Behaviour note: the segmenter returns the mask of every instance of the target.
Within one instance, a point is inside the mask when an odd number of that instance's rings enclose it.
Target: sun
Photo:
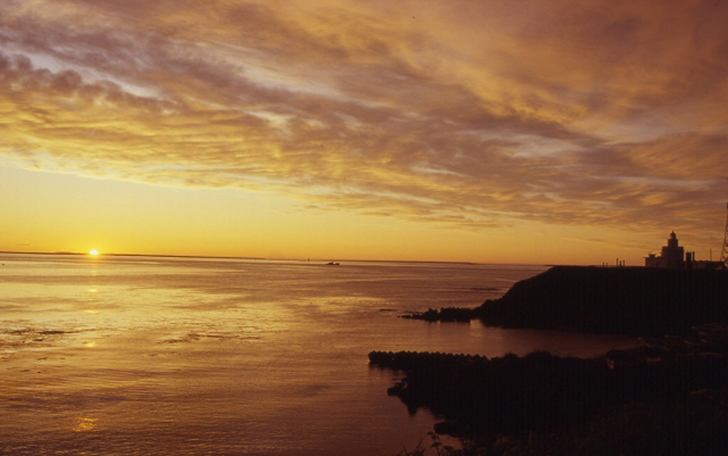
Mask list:
[[[89,255],[94,256],[95,256],[99,255],[99,251],[95,249],[93,249],[89,251]]]

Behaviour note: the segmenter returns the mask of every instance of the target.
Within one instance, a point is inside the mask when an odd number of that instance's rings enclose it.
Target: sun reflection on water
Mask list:
[[[77,421],[73,429],[74,432],[88,432],[93,431],[95,427],[98,420],[97,418],[81,417]]]
[[[455,287],[437,272],[419,276],[407,271],[434,266],[363,266],[353,271],[294,264],[230,262],[171,259],[106,258],[92,263],[75,257],[61,260],[48,256],[23,260],[30,265],[24,275],[2,277],[0,288],[0,365],[9,375],[0,375],[0,454],[126,454],[275,453],[285,455],[312,454],[316,443],[327,442],[318,454],[394,454],[401,444],[416,444],[435,422],[423,412],[411,417],[399,402],[385,395],[392,379],[388,373],[370,375],[365,354],[372,349],[458,350],[491,348],[490,331],[465,331],[411,323],[396,318],[404,309],[457,304],[462,293],[451,290],[470,290],[471,274],[487,276],[486,271],[452,266],[461,286]],[[31,445],[42,451],[24,451]]]

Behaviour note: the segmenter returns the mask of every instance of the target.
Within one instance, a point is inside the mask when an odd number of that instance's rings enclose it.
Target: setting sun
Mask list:
[[[95,256],[99,254],[98,250],[94,249],[92,250],[90,250],[89,255]]]

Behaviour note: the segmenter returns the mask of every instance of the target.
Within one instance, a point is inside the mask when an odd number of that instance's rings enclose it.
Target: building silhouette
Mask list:
[[[645,259],[645,267],[669,269],[725,269],[725,263],[720,261],[696,260],[694,252],[685,253],[684,247],[680,246],[674,230],[670,235],[666,246],[662,247],[660,256],[651,253]]]
[[[674,231],[670,235],[667,246],[663,246],[659,257],[654,254],[650,254],[645,259],[645,266],[647,267],[673,269],[682,269],[685,264],[685,255],[684,248],[678,245],[678,240]]]

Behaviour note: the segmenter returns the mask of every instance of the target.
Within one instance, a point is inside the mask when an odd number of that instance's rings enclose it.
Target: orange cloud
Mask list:
[[[723,178],[728,165],[728,99],[728,6],[720,2],[595,1],[537,2],[483,1],[321,2],[165,1],[10,1],[0,4],[0,113],[0,153],[36,167],[168,185],[231,187],[278,192],[322,208],[426,221],[470,229],[498,227],[529,220],[571,225],[635,227],[659,232],[677,223],[699,232],[705,219],[722,219]]]

